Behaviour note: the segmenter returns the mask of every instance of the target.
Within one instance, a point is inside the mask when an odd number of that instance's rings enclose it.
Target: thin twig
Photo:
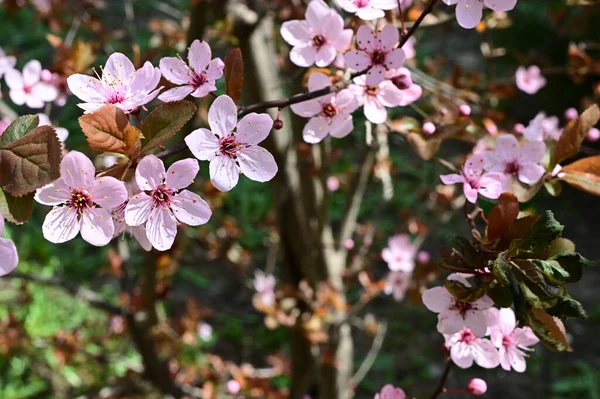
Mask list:
[[[348,385],[348,389],[352,390],[365,378],[368,372],[372,367],[382,347],[383,342],[387,331],[387,322],[383,322],[379,324],[377,333],[373,340],[371,348],[358,370],[350,380]]]
[[[419,27],[423,21],[426,16],[431,13],[438,0],[431,0],[424,10],[422,12],[419,17],[414,23],[406,35],[404,35],[400,41],[399,47],[401,48],[415,32]]]
[[[447,379],[453,363],[451,359],[447,359],[444,371],[437,385],[435,390],[430,397],[430,399],[436,399],[444,392],[445,384]]]

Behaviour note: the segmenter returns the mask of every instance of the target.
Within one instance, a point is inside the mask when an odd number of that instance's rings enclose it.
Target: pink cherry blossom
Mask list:
[[[73,151],[64,156],[60,166],[61,177],[56,181],[37,190],[35,197],[36,201],[42,204],[54,206],[52,210],[46,217],[42,227],[44,238],[53,243],[63,243],[72,239],[80,232],[84,240],[95,246],[104,246],[112,239],[115,228],[109,211],[126,200],[127,192],[123,183],[112,177],[103,177],[95,178],[95,169],[90,159],[80,152]]]
[[[0,272],[0,276],[3,276],[9,273],[16,268],[19,262],[17,250],[13,242],[9,239],[0,237]],[[5,224],[4,220],[4,216],[0,213],[0,236],[4,233]]]
[[[487,383],[483,380],[479,378],[473,378],[475,379],[471,379],[467,386],[467,392],[472,395],[475,396],[480,396],[486,393],[487,389]]]
[[[61,143],[64,144],[69,135],[68,129],[54,126],[55,131]],[[52,126],[52,123],[47,115],[42,113],[37,114],[37,115],[39,119],[39,126]]]
[[[30,60],[24,67],[22,73],[15,69],[12,69],[5,72],[5,80],[10,90],[8,95],[14,104],[19,105],[26,105],[30,108],[40,108],[44,107],[44,103],[53,101],[57,98],[58,93],[55,87],[45,82],[41,81],[41,74],[42,68],[40,62],[36,60]]]
[[[14,68],[16,64],[16,58],[13,56],[8,56],[2,48],[0,48],[0,77],[1,77],[8,71],[14,69]]]
[[[120,53],[113,53],[108,59],[102,73],[102,77],[95,78],[90,76],[79,74],[70,75],[67,80],[68,86],[72,93],[84,102],[77,105],[87,112],[93,112],[107,104],[113,104],[128,113],[146,104],[154,99],[162,88],[156,88],[160,81],[161,75],[159,68],[154,68],[150,62],[146,62],[142,68],[135,70],[133,63],[124,55]]]
[[[415,58],[416,54],[415,46],[417,41],[417,40],[415,36],[411,36],[405,43],[402,47],[403,52],[404,51],[406,59],[409,60]]]
[[[579,115],[578,110],[572,107],[565,110],[564,116],[567,121],[570,121],[576,119]]]
[[[510,371],[511,368],[518,372],[524,372],[526,368],[526,362],[527,352],[531,351],[529,346],[537,344],[539,340],[530,328],[526,326],[521,328],[517,327],[515,315],[513,310],[509,308],[497,309],[493,308],[488,310],[488,323],[490,324],[489,331],[491,342],[499,349],[500,364],[504,370]]]
[[[430,262],[431,258],[431,256],[429,252],[425,251],[419,251],[417,254],[417,259],[419,263],[425,264]]]
[[[177,232],[177,221],[192,226],[198,226],[206,223],[210,218],[212,213],[207,203],[198,195],[184,188],[192,184],[199,170],[198,161],[190,158],[175,162],[166,172],[162,161],[155,156],[151,155],[143,158],[139,163],[135,173],[135,179],[138,186],[142,191],[130,198],[125,210],[125,220],[128,226],[139,226],[145,224],[147,238],[155,249],[162,251],[170,249],[174,242]]]
[[[357,32],[357,44],[358,50],[353,50],[346,53],[345,60],[348,67],[357,71],[363,71],[369,68],[366,79],[366,85],[371,86],[375,86],[384,80],[386,70],[400,68],[406,59],[403,49],[395,47],[399,40],[399,31],[394,25],[387,25],[377,34],[369,27],[365,25],[361,25]]]
[[[359,104],[354,94],[348,89],[344,89],[338,92],[326,95],[315,99],[292,105],[291,110],[299,116],[311,118],[305,126],[303,130],[303,137],[306,142],[314,144],[320,142],[329,134],[336,138],[342,138],[351,133],[354,127],[351,113],[358,109]],[[331,86],[331,80],[324,74],[320,72],[315,72],[310,74],[308,81],[308,87],[310,91],[319,90]]]
[[[440,178],[444,184],[448,185],[462,183],[465,196],[470,203],[475,203],[479,194],[487,198],[496,199],[501,195],[504,190],[503,176],[498,173],[487,172],[485,169],[486,165],[485,153],[479,153],[471,156],[467,159],[463,167],[461,174],[457,174],[441,175]]]
[[[540,111],[536,116],[523,131],[523,135],[530,141],[538,141],[553,140],[558,141],[563,133],[559,126],[559,119],[554,116],[548,116],[544,113]]]
[[[387,384],[382,388],[380,392],[375,395],[374,399],[406,399],[406,395],[404,391],[400,388],[395,387],[391,384]]]
[[[315,64],[319,67],[325,67],[329,65],[335,60],[338,53],[346,50],[351,44],[353,33],[352,29],[344,29],[344,22],[342,18],[336,11],[329,8],[323,0],[312,0],[309,4],[306,11],[305,20],[294,20],[284,22],[281,28],[281,35],[286,42],[293,46],[289,56],[293,63],[302,67],[308,67]]]
[[[415,245],[411,243],[409,236],[405,234],[401,234],[391,237],[388,241],[388,247],[384,248],[382,252],[382,259],[387,262],[388,266],[391,271],[396,271],[411,272],[414,270],[415,262],[415,256],[418,249]]]
[[[483,338],[479,335],[474,333],[470,328],[466,327],[456,333],[451,335],[445,335],[446,344],[450,349],[450,356],[453,362],[459,367],[465,369],[471,367],[474,362],[481,367],[490,369],[498,366],[500,362],[498,351],[494,346],[490,340]]]
[[[264,182],[271,180],[276,174],[278,170],[274,157],[265,149],[257,145],[267,137],[273,126],[273,121],[268,114],[250,113],[237,122],[237,107],[230,97],[222,95],[214,101],[208,112],[208,122],[211,130],[202,128],[194,131],[184,139],[186,143],[196,158],[210,161],[209,172],[212,184],[221,191],[230,191],[237,183],[241,172],[253,181]]]
[[[483,5],[497,12],[503,12],[511,10],[516,6],[517,0],[443,0],[443,2],[449,5],[453,5],[456,4],[456,15],[458,23],[464,28],[469,29],[474,28],[481,21],[483,14]]]
[[[213,329],[211,325],[207,323],[203,322],[202,322],[198,324],[197,329],[197,333],[201,340],[206,341],[204,342],[210,341],[213,335]]]
[[[239,382],[235,380],[232,379],[227,382],[227,388],[228,392],[232,394],[236,394],[241,390],[241,386]]]
[[[220,58],[216,58],[211,60],[212,54],[210,46],[206,42],[195,39],[189,48],[188,55],[188,59],[189,67],[180,57],[165,57],[160,60],[160,70],[163,76],[172,83],[179,86],[160,93],[159,100],[167,102],[181,100],[190,94],[194,97],[201,98],[216,90],[215,81],[221,78],[223,74],[224,64]]]
[[[472,303],[460,301],[453,297],[451,293],[444,287],[440,286],[429,289],[424,292],[422,296],[423,302],[429,310],[438,313],[438,323],[437,328],[440,333],[445,334],[455,334],[463,328],[468,328],[478,337],[484,337],[487,327],[486,310],[492,306],[493,302],[489,297],[485,296]],[[458,279],[460,278],[452,274],[448,279]],[[460,280],[463,284],[467,281]]]
[[[267,306],[274,304],[275,300],[275,291],[276,281],[274,275],[266,274],[260,271],[256,271],[254,282],[254,287],[258,294],[260,295],[262,303]]]
[[[124,232],[128,232],[131,236],[135,238],[140,245],[145,251],[149,251],[152,249],[152,245],[149,240],[146,233],[146,229],[144,225],[134,226],[128,226],[125,219],[126,219],[125,214],[127,206],[131,197],[140,193],[140,190],[134,177],[131,180],[125,183],[126,191],[127,189],[128,198],[111,212],[115,227],[114,237],[121,236]]]
[[[339,190],[340,186],[340,181],[338,177],[336,176],[329,176],[326,183],[327,183],[327,185],[328,191],[333,192]]]
[[[392,295],[395,301],[399,302],[403,300],[406,292],[410,285],[412,273],[408,272],[398,271],[393,271],[388,274],[386,284],[384,288],[384,292],[388,295]]]
[[[422,127],[423,133],[430,135],[434,134],[436,130],[436,128],[435,124],[429,121],[427,122],[425,122]]]
[[[506,134],[501,136],[497,139],[495,150],[487,153],[486,156],[489,169],[494,172],[502,173],[508,181],[513,177],[517,177],[520,182],[527,184],[533,184],[540,180],[545,173],[545,169],[540,163],[545,154],[546,146],[543,142],[539,141],[527,142],[521,146],[515,136]]]
[[[462,104],[459,108],[459,112],[461,116],[468,116],[471,114],[471,110],[472,111],[470,106],[466,104]]]
[[[542,74],[540,68],[534,65],[533,65],[528,68],[523,67],[519,67],[516,72],[516,84],[518,88],[528,94],[535,94],[542,88],[546,85],[546,80]]]
[[[383,10],[391,10],[397,8],[398,4],[398,0],[337,0],[338,5],[347,12],[356,14],[360,18],[364,20],[372,20],[386,16]]]
[[[595,142],[599,140],[600,140],[600,131],[599,129],[594,127],[594,128],[589,129],[589,130],[586,135],[586,140],[591,142]]]

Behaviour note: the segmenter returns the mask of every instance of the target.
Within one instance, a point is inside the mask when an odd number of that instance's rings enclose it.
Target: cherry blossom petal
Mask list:
[[[376,86],[384,80],[385,74],[385,70],[384,66],[380,65],[375,65],[371,67],[367,73],[366,78],[366,85],[369,86]]]
[[[311,38],[311,33],[308,25],[306,21],[293,20],[291,21],[287,21],[282,24],[280,32],[283,38],[286,42],[292,46],[306,46],[310,42]]]
[[[43,235],[46,240],[56,244],[63,243],[72,239],[77,235],[80,229],[80,223],[77,219],[77,212],[69,207],[66,206],[62,207],[55,207],[47,214],[44,222],[42,228]]]
[[[104,208],[109,209],[115,208],[125,202],[128,198],[127,191],[123,182],[113,177],[106,176],[95,179],[89,191],[92,198],[93,202]]]
[[[370,27],[366,25],[361,25],[357,31],[356,38],[357,36],[357,45],[359,49],[364,50],[370,53],[377,49],[377,47],[380,43],[380,39],[378,38]]]
[[[181,160],[174,163],[170,166],[166,173],[166,186],[170,189],[179,190],[187,187],[192,184],[199,171],[199,165],[197,159],[187,158],[188,159]]]
[[[294,47],[290,52],[290,60],[296,65],[302,67],[308,67],[314,64],[316,56],[317,50],[312,46],[307,46],[305,47]]]
[[[425,291],[422,296],[423,303],[431,312],[439,313],[447,311],[453,302],[454,298],[448,291],[445,287],[435,287]]]
[[[502,12],[509,11],[515,8],[517,1],[518,0],[484,0],[484,4],[489,8],[497,12]]]
[[[480,183],[482,187],[479,189],[479,193],[486,198],[495,199],[499,198],[502,193],[505,192],[505,186],[501,175],[491,174],[492,173],[481,176]]]
[[[219,152],[220,145],[219,142],[219,138],[208,129],[201,128],[191,132],[184,140],[192,153],[195,157],[201,160],[208,160],[216,156]]]
[[[125,209],[125,220],[128,226],[138,226],[144,223],[149,219],[154,208],[155,210],[152,197],[143,192],[141,192],[131,197]]]
[[[359,8],[356,14],[358,17],[366,21],[369,21],[384,17],[385,13],[381,10],[370,7],[366,7],[362,8]]]
[[[199,195],[187,190],[184,190],[175,196],[171,208],[176,218],[183,223],[192,226],[198,226],[207,223],[210,218],[212,213],[208,205]]]
[[[520,150],[519,153],[519,157],[522,162],[531,162],[536,163],[540,162],[543,158],[545,154],[546,150],[546,144],[542,141],[535,141],[531,142],[526,142]]]
[[[156,188],[160,185],[162,180],[166,178],[164,164],[160,159],[153,155],[150,155],[143,158],[136,169],[135,175],[138,186],[141,190],[152,190]]]
[[[487,318],[485,313],[481,311],[475,310],[467,311],[464,317],[464,326],[470,328],[474,335],[478,337],[483,337],[487,330]]]
[[[456,15],[458,23],[464,28],[469,29],[474,28],[481,20],[483,13],[483,6],[480,0],[461,0],[458,4],[456,8]]]
[[[159,83],[162,76],[160,69],[155,67],[148,61],[146,61],[143,66],[143,67],[134,72],[134,78],[130,81],[129,90],[130,93],[140,93],[143,99],[147,92],[155,88]],[[131,97],[139,101],[135,96]],[[151,100],[145,101],[147,102]]]
[[[389,81],[385,80],[380,84],[380,90],[377,96],[377,98],[381,103],[384,106],[389,108],[398,106],[402,100],[403,96],[403,91],[399,89]]]
[[[102,73],[102,80],[112,86],[119,87],[129,82],[134,78],[135,68],[132,62],[124,54],[116,52],[112,54],[108,59]]]
[[[453,362],[459,367],[465,369],[471,367],[473,363],[473,355],[472,357],[470,346],[464,343],[460,342],[451,347],[450,351],[450,355]]]
[[[478,190],[470,185],[469,183],[465,182],[463,186],[463,191],[467,200],[472,203],[476,203],[478,195]]]
[[[210,82],[211,81],[207,81],[194,91],[192,92],[192,96],[198,98],[202,98],[206,96],[210,93],[217,90],[215,84]]]
[[[347,67],[352,69],[356,71],[363,71],[369,67],[372,62],[371,58],[368,53],[360,50],[352,50],[345,53],[345,62]]]
[[[351,90],[347,89],[344,89],[337,93],[335,99],[336,105],[340,113],[345,113],[349,114],[355,111],[359,106],[359,104],[355,94]]]
[[[451,312],[441,313],[438,316],[438,320],[437,329],[440,333],[445,334],[453,334],[459,332],[462,328],[466,326],[465,321],[458,312],[450,311]]]
[[[168,208],[156,207],[152,212],[149,220],[146,225],[146,234],[148,239],[154,248],[160,251],[165,251],[171,248],[174,242],[177,232],[177,220]]]
[[[406,106],[414,102],[419,99],[422,95],[423,91],[422,87],[416,84],[412,84],[408,89],[402,91],[403,95],[401,100],[398,105],[401,106]]]
[[[309,75],[308,82],[308,87],[310,91],[314,91],[323,89],[332,85],[331,80],[328,76],[321,72],[314,72]]]
[[[472,345],[472,354],[475,361],[480,367],[491,369],[496,367],[499,365],[500,361],[499,355],[497,350],[492,343],[492,342],[486,339],[479,339],[474,343]]]
[[[331,45],[322,45],[317,51],[315,57],[315,62],[318,67],[325,67],[329,65],[333,62],[336,57],[337,53],[335,47]]]
[[[77,97],[87,103],[104,103],[105,98],[101,91],[102,85],[98,79],[90,76],[79,74],[75,74],[67,77],[67,83],[70,91]]]
[[[15,269],[19,262],[17,250],[14,244],[11,240],[4,238],[0,238],[0,276],[3,276],[9,273]]]
[[[398,48],[393,50],[386,54],[385,63],[386,68],[393,69],[401,67],[404,63],[406,59],[405,52],[400,48]]]
[[[192,72],[188,66],[180,58],[176,57],[165,57],[160,60],[159,65],[162,76],[166,79],[172,83],[177,84],[185,84],[189,83],[189,79]]]
[[[270,115],[265,113],[258,114],[256,113],[251,113],[243,117],[238,124],[236,137],[241,143],[253,145],[260,143],[268,136],[273,126],[273,121]]]
[[[455,184],[462,183],[464,182],[464,178],[462,175],[458,174],[449,174],[447,175],[440,175],[440,178],[444,184],[449,185]]]
[[[381,44],[381,50],[387,53],[386,57],[386,61],[390,54],[389,52],[398,44],[400,37],[398,28],[391,24],[386,24],[383,28],[379,33],[379,37]]]
[[[351,115],[338,114],[334,119],[330,127],[330,132],[329,132],[332,137],[338,138],[342,138],[346,136],[352,132],[354,127],[353,124],[353,119]]]
[[[58,95],[58,91],[55,86],[48,83],[41,82],[34,85],[31,89],[31,96],[41,101],[46,102],[50,102],[56,99]]]
[[[292,111],[296,114],[303,117],[310,117],[314,116],[318,114],[322,111],[322,106],[318,100],[309,100],[303,102],[291,105]]]
[[[27,62],[23,68],[22,74],[23,78],[24,85],[28,86],[32,86],[40,81],[40,76],[42,68],[41,63],[37,60],[32,60]]]
[[[21,89],[11,89],[9,92],[9,96],[12,102],[17,105],[24,105],[27,99],[26,93]]]
[[[90,159],[80,152],[72,151],[64,156],[60,166],[61,178],[66,184],[66,185],[72,189],[77,188],[91,188],[95,173],[95,168]]]
[[[304,126],[303,133],[303,139],[308,143],[314,144],[322,141],[326,137],[329,132],[329,124],[326,118],[319,117],[315,117],[310,119],[308,123]]]
[[[81,233],[83,239],[92,245],[101,247],[107,245],[113,237],[114,233],[114,223],[110,214],[107,210],[100,208],[95,208],[85,212],[82,216]]]
[[[260,182],[265,182],[271,180],[276,175],[278,168],[274,158],[272,154],[262,147],[253,145],[239,151],[238,156],[239,165],[242,173],[252,180]]]
[[[162,93],[158,97],[158,99],[164,102],[169,102],[182,100],[189,95],[195,90],[193,86],[189,85],[181,86],[170,89]]]
[[[387,116],[387,109],[376,99],[370,97],[366,99],[364,106],[364,113],[367,119],[371,122],[377,124],[386,122]]]
[[[224,62],[219,58],[214,58],[209,64],[206,74],[207,79],[212,80],[212,81],[220,79],[222,77],[224,68]]]
[[[59,179],[37,190],[35,196],[35,201],[41,204],[53,206],[57,205],[62,204],[69,200],[71,192],[70,188],[66,185],[62,179]],[[0,220],[4,220],[1,218],[0,216]],[[0,235],[2,234],[0,231]]]
[[[211,181],[214,187],[221,191],[225,192],[230,190],[237,185],[239,178],[239,169],[234,160],[226,156],[219,156],[210,161],[209,167],[209,173]]]
[[[504,161],[508,161],[509,162],[514,160],[519,156],[520,147],[518,142],[515,136],[507,134],[502,135],[497,139],[496,144],[495,156]]]
[[[23,89],[24,85],[23,78],[22,74],[18,70],[12,69],[6,72],[4,76],[5,80],[6,83],[11,91],[17,89]]]
[[[146,234],[146,230],[145,226],[134,226],[136,227],[131,227],[131,235],[137,240],[140,245],[145,251],[149,251],[152,249],[152,245],[148,239]]]
[[[334,42],[334,45],[337,51],[342,52],[348,49],[351,45],[354,33],[351,29],[344,29],[340,35],[333,38]]]
[[[191,43],[188,53],[188,61],[191,67],[196,74],[201,74],[208,66],[211,60],[212,56],[212,52],[210,46],[205,41],[201,41],[197,39]]]
[[[211,128],[212,132],[222,137],[228,136],[235,128],[237,123],[237,107],[231,98],[226,95],[221,95],[214,101],[209,110],[208,115],[208,121]]]
[[[521,164],[519,169],[518,176],[520,181],[526,184],[533,184],[540,180],[546,171],[544,167],[538,164],[532,163]]]
[[[522,328],[516,328],[513,333],[513,337],[514,341],[520,345],[525,346],[529,346],[534,345],[540,342],[539,338],[534,334],[530,327],[524,327]]]
[[[307,22],[313,29],[321,26],[321,22],[328,16],[331,10],[323,0],[314,0],[309,3],[306,12],[305,17]]]

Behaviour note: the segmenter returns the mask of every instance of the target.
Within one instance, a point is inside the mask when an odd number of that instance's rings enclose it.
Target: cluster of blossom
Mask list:
[[[411,243],[409,236],[405,234],[400,234],[389,238],[387,247],[383,249],[381,255],[383,259],[387,264],[390,271],[388,275],[386,284],[384,288],[385,293],[392,296],[398,302],[402,300],[410,284],[412,273],[415,267],[415,259],[418,250],[417,246]]]
[[[458,22],[463,28],[470,29],[476,27],[480,22],[483,16],[483,11],[484,5],[494,11],[499,12],[504,12],[509,11],[515,8],[517,0],[443,0],[443,2],[449,5],[456,5],[456,17]]]
[[[270,306],[274,304],[276,299],[275,289],[276,285],[276,280],[274,276],[269,274],[266,274],[260,271],[257,271],[254,280],[253,284],[256,291],[260,298],[262,304],[266,306]]]
[[[522,372],[526,369],[526,359],[531,346],[540,341],[529,327],[518,327],[513,310],[509,308],[497,309],[492,307],[494,303],[487,295],[472,303],[458,300],[444,287],[435,287],[423,292],[423,302],[428,309],[438,314],[438,331],[443,334],[453,362],[461,368],[470,368],[474,362],[478,365],[485,368],[494,368],[500,365],[504,370]],[[448,279],[458,281],[467,287],[471,286],[468,280],[469,275],[459,274],[451,274]]]
[[[469,381],[467,386],[464,390],[454,389],[451,391],[454,393],[464,392],[469,394],[473,396],[480,396],[486,393],[487,389],[487,383],[483,380],[479,378],[474,378]],[[374,399],[406,399],[407,396],[404,390],[398,387],[396,387],[390,384],[386,384],[374,397]]]

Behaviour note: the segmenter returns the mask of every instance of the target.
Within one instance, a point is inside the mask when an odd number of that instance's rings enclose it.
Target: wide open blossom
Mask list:
[[[180,86],[168,90],[159,95],[159,100],[167,102],[181,100],[190,94],[194,97],[201,98],[216,90],[215,81],[219,79],[223,75],[224,63],[219,57],[211,60],[212,54],[210,46],[205,41],[195,40],[189,48],[188,55],[188,59],[189,67],[180,57],[165,57],[160,60],[160,70],[163,76],[172,83]]]
[[[162,251],[170,249],[174,242],[177,232],[177,221],[192,226],[198,226],[206,223],[210,218],[212,213],[207,203],[198,195],[184,188],[192,184],[199,170],[198,161],[190,158],[175,162],[166,172],[162,160],[152,155],[143,158],[139,163],[135,173],[135,179],[138,186],[142,191],[130,198],[125,210],[125,220],[128,226],[138,226],[145,224],[147,238],[155,249]]]
[[[293,47],[290,53],[290,60],[295,64],[302,67],[308,67],[314,64],[320,67],[325,67],[329,65],[335,60],[337,53],[345,51],[351,44],[353,33],[352,29],[344,29],[344,22],[341,16],[334,10],[328,7],[323,0],[314,0],[309,3],[306,11],[305,20],[297,20],[287,21],[282,24],[281,34],[284,40]]]
[[[102,70],[102,77],[95,78],[87,75],[79,74],[70,75],[67,80],[68,86],[72,93],[84,102],[77,105],[87,112],[93,112],[107,104],[113,104],[128,113],[146,104],[154,99],[162,88],[156,88],[160,81],[161,75],[159,68],[154,68],[150,62],[146,62],[142,68],[136,70],[132,62],[124,55],[120,53],[113,53],[108,59],[105,66]]]
[[[237,123],[237,107],[230,97],[223,95],[217,98],[210,107],[208,114],[208,120],[211,130],[202,128],[194,131],[184,138],[186,143],[196,158],[210,161],[209,172],[212,184],[221,191],[230,191],[238,182],[240,173],[244,174],[253,181],[264,182],[271,180],[278,170],[274,157],[265,149],[257,145],[267,137],[273,126],[273,121],[268,114],[249,113]]]
[[[369,68],[366,80],[366,85],[371,86],[375,86],[384,80],[386,70],[395,69],[401,67],[405,60],[405,55],[403,50],[395,47],[399,40],[399,31],[395,26],[387,24],[377,35],[369,26],[361,25],[357,32],[357,44],[358,50],[353,50],[346,53],[345,57],[346,65],[350,68],[357,71],[363,71]]]
[[[506,181],[516,176],[521,183],[529,184],[533,184],[540,180],[545,173],[545,169],[540,163],[545,154],[546,147],[544,143],[540,141],[528,142],[521,146],[515,136],[506,134],[499,137],[496,142],[496,150],[485,153],[489,170],[504,174]]]
[[[542,74],[540,68],[534,65],[533,65],[528,68],[523,67],[519,67],[516,72],[516,84],[518,88],[528,94],[535,94],[542,88],[546,85],[546,80]]]
[[[475,203],[479,194],[491,199],[496,199],[501,195],[504,190],[504,183],[502,174],[498,173],[491,173],[486,171],[486,161],[485,154],[481,153],[473,155],[467,159],[460,174],[441,175],[440,178],[444,184],[449,185],[463,183],[463,190],[468,202]]]
[[[68,130],[66,128],[58,127],[54,126],[55,131],[61,143],[64,145],[65,140],[68,138],[69,134]],[[37,115],[39,119],[39,126],[53,126],[52,123],[47,115],[42,113],[37,114]]]
[[[342,138],[348,135],[354,128],[353,124],[352,113],[360,106],[354,94],[348,88],[341,91],[300,103],[291,105],[291,110],[299,116],[311,118],[305,126],[303,130],[303,137],[306,142],[311,143],[319,143],[329,134],[334,137],[338,138]],[[331,86],[331,80],[324,74],[320,72],[315,72],[310,74],[308,81],[309,92],[322,89]]]
[[[9,88],[9,98],[17,105],[26,105],[30,108],[43,108],[46,102],[50,102],[55,100],[58,94],[56,88],[52,85],[41,80],[41,74],[42,68],[40,62],[36,60],[30,60],[23,68],[22,73],[15,69],[12,69],[5,72],[5,81]]]
[[[516,6],[517,0],[443,0],[443,2],[449,5],[453,5],[456,4],[456,17],[458,22],[463,28],[470,29],[475,27],[481,21],[483,14],[483,5],[497,12],[503,12],[512,10]]]
[[[71,240],[80,232],[84,240],[95,246],[104,246],[112,239],[115,229],[110,210],[127,200],[127,193],[124,183],[112,177],[103,177],[95,178],[95,169],[90,159],[80,152],[73,151],[64,156],[60,166],[61,178],[37,190],[35,197],[36,201],[42,204],[54,206],[52,210],[46,217],[42,227],[44,238],[53,243],[61,243]]]
[[[498,350],[494,346],[491,341],[476,334],[470,329],[465,327],[458,332],[452,335],[445,335],[446,344],[450,349],[450,356],[453,362],[459,367],[465,369],[471,367],[474,362],[480,366],[488,369],[497,367],[500,362]]]
[[[140,245],[145,251],[149,251],[152,249],[152,245],[148,239],[146,233],[146,229],[144,225],[134,226],[128,226],[125,220],[125,211],[130,198],[141,191],[138,186],[135,178],[134,178],[124,184],[126,188],[128,196],[127,200],[111,211],[115,227],[114,237],[120,236],[125,232],[127,232],[138,241]]]
[[[16,268],[19,261],[18,256],[17,250],[13,242],[9,239],[0,237],[0,272],[0,276],[6,275]],[[0,236],[4,233],[5,224],[3,215],[0,212]]]
[[[399,302],[403,300],[406,292],[410,285],[412,274],[411,272],[393,271],[388,274],[386,282],[384,289],[385,294],[392,295],[395,301]]]
[[[536,116],[523,131],[523,134],[528,141],[540,141],[551,140],[558,141],[562,134],[562,130],[559,126],[560,122],[557,116],[548,116],[543,112],[539,112]]]
[[[505,308],[499,310],[495,308],[488,309],[488,322],[489,326],[488,331],[490,335],[491,341],[499,350],[500,364],[504,370],[510,371],[511,368],[518,372],[524,372],[526,368],[526,358],[531,350],[529,346],[537,344],[539,340],[530,328],[526,326],[521,328],[518,327],[513,309]]]
[[[254,287],[257,292],[260,296],[262,303],[267,306],[274,304],[276,296],[275,294],[276,280],[274,276],[269,274],[266,274],[261,271],[257,271],[255,275],[254,283]]]
[[[350,13],[354,13],[360,18],[364,20],[372,20],[386,16],[383,10],[391,10],[398,7],[398,0],[337,0],[337,2],[341,8]]]
[[[13,56],[8,56],[2,48],[0,48],[0,77],[1,77],[8,71],[14,69],[14,68],[16,64],[16,58]]]
[[[392,237],[388,240],[388,247],[384,248],[381,255],[384,261],[386,261],[389,268],[392,271],[412,272],[415,265],[415,256],[418,249],[415,245],[411,243],[409,236],[405,234],[400,234]]]
[[[403,399],[407,398],[405,393],[401,388],[397,388],[390,384],[387,384],[382,388],[380,392],[375,395],[374,399]]]
[[[472,303],[457,300],[446,288],[441,286],[429,289],[424,292],[422,296],[423,302],[429,310],[438,313],[438,323],[437,328],[440,333],[445,334],[455,334],[464,328],[468,328],[478,337],[482,337],[486,334],[487,327],[486,310],[493,306],[493,302],[489,297],[485,296]],[[447,279],[459,279],[459,277],[452,275]],[[459,280],[463,283],[466,281]]]

